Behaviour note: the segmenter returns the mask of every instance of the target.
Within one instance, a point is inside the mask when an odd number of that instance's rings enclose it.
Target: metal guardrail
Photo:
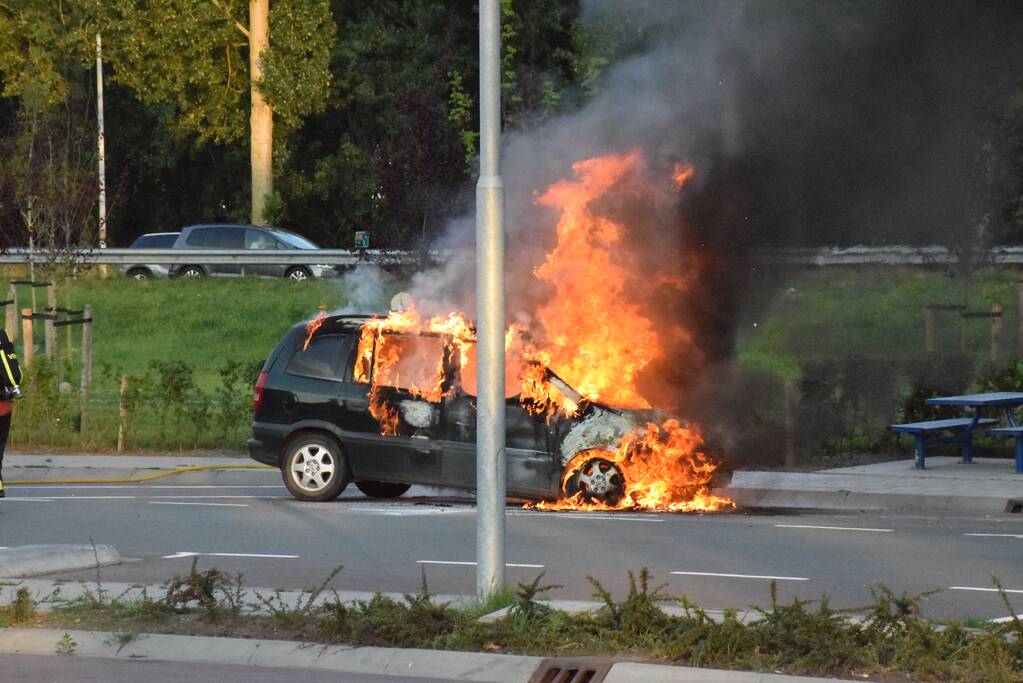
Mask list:
[[[323,249],[319,250],[230,250],[208,249],[87,249],[71,254],[64,252],[49,252],[38,249],[12,248],[0,253],[0,264],[13,264],[73,258],[87,264],[129,265],[140,264],[180,265],[204,265],[223,264],[256,265],[276,264],[287,265],[336,265],[353,266],[361,263],[390,264],[403,264],[416,262],[424,257],[434,261],[442,257],[441,252],[418,252],[391,250],[368,250],[360,251]]]
[[[400,250],[365,250],[359,251],[326,249],[314,250],[121,249],[84,249],[74,257],[88,264],[130,265],[139,264],[182,265],[236,264],[241,265],[316,265],[353,266],[365,263],[388,265],[410,264],[425,260],[436,262],[443,261],[450,251],[434,250],[426,253]],[[769,248],[755,250],[752,255],[754,262],[773,265],[838,266],[863,265],[948,265],[957,263],[963,258],[959,252],[940,246],[890,246],[878,247],[857,246],[853,247],[795,248]],[[974,252],[969,256],[973,262],[997,265],[1023,265],[1023,246],[997,246],[985,251]],[[32,260],[38,263],[61,257],[57,252],[53,254],[37,249],[15,248],[0,252],[0,264],[25,263]]]

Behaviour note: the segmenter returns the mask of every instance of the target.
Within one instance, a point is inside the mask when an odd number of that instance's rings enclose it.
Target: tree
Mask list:
[[[248,0],[248,22],[244,24],[245,0],[143,0],[133,3],[114,3],[92,0],[104,36],[105,56],[113,68],[112,80],[130,87],[144,103],[167,103],[176,109],[178,126],[197,135],[199,142],[230,143],[242,138],[246,129],[244,111],[249,111],[251,186],[251,222],[263,224],[267,202],[273,193],[273,127],[275,114],[284,127],[296,127],[303,118],[324,108],[331,78],[327,63],[335,38],[335,27],[327,0],[274,0]]]

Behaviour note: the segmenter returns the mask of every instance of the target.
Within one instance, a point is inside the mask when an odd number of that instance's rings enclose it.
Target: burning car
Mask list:
[[[412,312],[379,317],[323,316],[290,329],[270,355],[257,381],[250,454],[255,460],[281,468],[286,487],[298,500],[327,501],[337,498],[351,481],[369,497],[401,496],[412,484],[474,489],[476,473],[476,437],[475,334],[470,324],[457,314],[425,320]],[[542,355],[525,341],[512,342],[510,332],[506,382],[506,478],[508,495],[542,501],[539,505],[616,509],[647,506],[656,499],[667,509],[712,509],[728,502],[709,493],[708,483],[715,467],[698,452],[699,437],[680,422],[648,411],[621,411],[588,399],[541,362]]]

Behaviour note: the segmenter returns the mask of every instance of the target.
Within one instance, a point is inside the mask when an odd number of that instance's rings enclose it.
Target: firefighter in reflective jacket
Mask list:
[[[12,344],[5,331],[0,328],[0,498],[4,497],[3,478],[2,470],[3,458],[10,430],[12,411],[12,400],[21,396],[20,385],[22,377],[20,367]]]

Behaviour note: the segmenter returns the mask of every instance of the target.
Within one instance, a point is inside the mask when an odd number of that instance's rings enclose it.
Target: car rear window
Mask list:
[[[244,243],[245,229],[240,227],[218,226],[216,227],[198,228],[191,231],[186,241],[189,246],[218,248],[223,249],[243,249]]]
[[[398,335],[383,335],[376,349],[373,380],[375,384],[420,392],[431,392],[439,388],[443,380],[444,339],[438,336]]]
[[[323,335],[313,337],[308,346],[303,349],[305,342],[304,336],[298,339],[299,348],[288,362],[284,372],[292,375],[333,380],[343,380],[342,357],[347,358],[350,347],[349,341],[350,335]]]

